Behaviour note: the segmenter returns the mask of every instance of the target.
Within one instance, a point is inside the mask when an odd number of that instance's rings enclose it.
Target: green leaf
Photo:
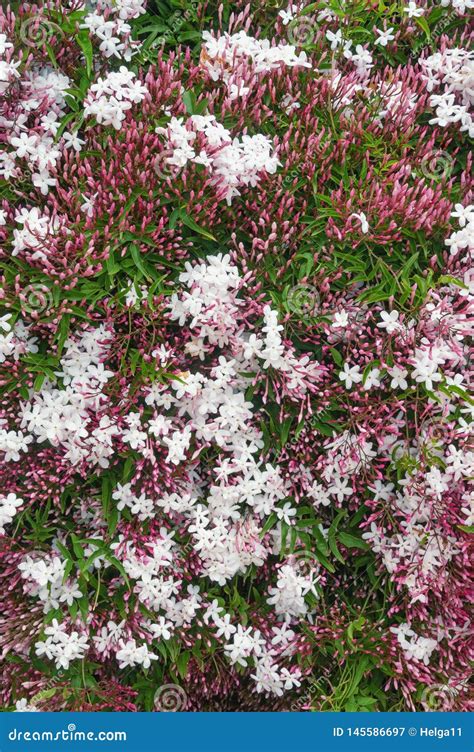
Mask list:
[[[206,238],[215,242],[217,242],[216,238],[206,230],[202,228],[186,213],[184,209],[181,209],[179,215],[182,222],[188,227],[199,234]]]
[[[335,557],[339,562],[344,563],[344,558],[339,550],[337,546],[336,540],[336,536],[337,528],[340,519],[346,515],[346,510],[341,510],[336,516],[331,525],[328,532],[328,544],[330,549]]]
[[[36,376],[36,377],[34,381],[33,386],[34,391],[40,391],[41,388],[44,381],[46,377],[46,373],[41,373]]]
[[[106,259],[106,267],[109,275],[112,277],[119,272],[120,272],[121,268],[119,264],[115,262],[114,253],[113,250]]]
[[[56,541],[55,545],[62,554],[64,558],[68,561],[72,561],[74,565],[74,560],[70,551],[62,544],[58,541]]]
[[[415,17],[414,19],[420,28],[424,31],[427,38],[429,41],[431,38],[431,34],[429,26],[426,20],[423,16],[419,16],[421,17]]]
[[[178,672],[181,678],[185,678],[187,674],[187,668],[191,654],[190,651],[186,651],[181,653],[178,658],[176,662]]]
[[[77,603],[83,619],[85,623],[86,621],[88,616],[89,610],[89,604],[88,600],[86,596],[83,596],[83,597],[77,600]]]
[[[196,97],[193,91],[191,90],[189,91],[185,91],[182,96],[182,100],[189,115],[195,114],[194,113],[196,101]]]
[[[366,542],[359,538],[349,533],[342,531],[338,532],[338,538],[341,543],[346,547],[350,549],[355,548],[363,550],[369,550],[370,548]]]
[[[148,272],[145,267],[143,263],[139,249],[135,244],[131,244],[130,247],[131,255],[136,266],[140,271],[144,277],[150,280],[153,278]]]
[[[262,538],[269,530],[273,528],[276,523],[278,519],[276,513],[272,512],[269,517],[266,521],[263,527],[260,535],[261,535]]]
[[[313,529],[313,534],[316,539],[316,543],[318,550],[322,552],[325,556],[329,555],[329,549],[328,544],[318,524]]]
[[[84,557],[84,552],[83,548],[80,543],[79,540],[75,534],[71,534],[71,540],[73,548],[73,550],[78,560],[82,560]]]
[[[87,75],[90,77],[92,73],[93,65],[93,48],[92,43],[90,39],[88,30],[81,30],[76,36],[77,42],[83,53],[85,58]]]
[[[343,362],[343,358],[340,352],[335,348],[330,348],[331,354],[333,358],[333,359],[337,366],[342,367]]]
[[[459,525],[457,527],[464,532],[468,533],[469,534],[474,534],[474,526],[460,525]]]
[[[120,573],[123,577],[126,583],[128,588],[130,588],[129,580],[125,570],[121,562],[114,556],[106,552],[105,557],[109,563],[113,565]]]
[[[322,422],[312,417],[311,422],[311,427],[316,431],[322,434],[323,436],[332,437],[335,429],[328,425],[323,424]]]
[[[327,558],[318,550],[316,554],[317,556],[318,561],[331,573],[335,573],[335,568]]]

